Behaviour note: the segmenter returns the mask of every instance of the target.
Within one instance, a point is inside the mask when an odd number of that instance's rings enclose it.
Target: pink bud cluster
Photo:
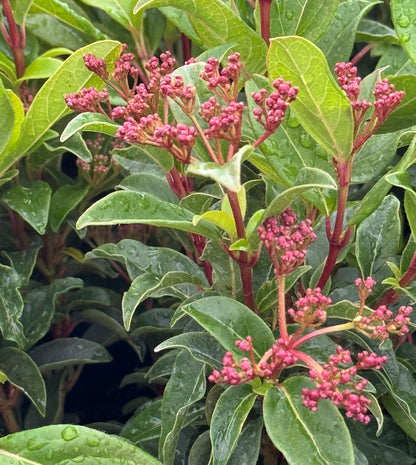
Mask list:
[[[121,127],[117,130],[116,137],[126,142],[152,145],[160,147],[170,152],[182,163],[189,163],[193,146],[197,137],[197,130],[193,127],[189,127],[183,124],[178,124],[174,126],[167,124],[163,124],[158,114],[155,114],[142,117],[138,121],[132,117],[128,117]]]
[[[274,271],[277,276],[289,275],[292,272],[304,262],[309,245],[317,238],[314,232],[309,219],[298,223],[296,214],[289,207],[278,217],[272,217],[268,218],[264,221],[263,225],[258,228],[258,233],[261,240],[264,244],[274,266]]]
[[[224,139],[237,145],[241,137],[241,131],[242,119],[244,108],[244,103],[242,102],[231,101],[228,106],[223,106],[221,109],[221,113],[217,116],[212,116],[208,122],[208,128],[204,132],[208,139]],[[212,113],[217,106],[211,99],[200,113],[204,117],[208,105],[212,105],[208,111]]]
[[[106,62],[102,59],[96,58],[96,56],[88,53],[83,56],[84,64],[89,71],[93,72],[99,76],[103,81],[107,80],[109,76]]]
[[[299,90],[298,86],[293,88],[291,82],[278,78],[273,83],[273,87],[277,90],[267,95],[266,89],[262,88],[257,92],[253,92],[251,96],[256,104],[259,108],[254,109],[253,112],[255,118],[267,131],[271,133],[275,132],[282,122],[290,103],[294,101]]]
[[[64,98],[67,105],[71,110],[81,112],[92,112],[105,113],[101,105],[101,102],[104,102],[108,107],[109,103],[109,96],[108,91],[105,87],[102,91],[97,91],[97,89],[93,87],[85,88],[80,90],[80,92],[68,94],[64,94]]]
[[[115,67],[112,74],[112,78],[115,82],[120,83],[125,83],[128,77],[131,76],[136,82],[139,74],[139,69],[133,64],[135,57],[133,53],[127,52],[127,45],[123,43],[122,48],[122,52],[119,58],[115,63]]]
[[[207,82],[207,88],[216,94],[227,102],[229,102],[236,97],[237,86],[242,66],[239,53],[235,53],[228,57],[228,66],[220,70],[220,65],[219,60],[213,57],[208,59],[203,72],[201,74],[201,78]]]
[[[261,377],[275,382],[278,378],[282,369],[293,365],[299,360],[292,350],[288,348],[288,343],[282,338],[277,339],[275,344],[264,355],[258,363],[255,362],[251,335],[243,340],[236,340],[235,345],[241,350],[249,353],[249,357],[243,357],[240,362],[236,362],[231,352],[227,352],[223,358],[223,367],[221,372],[215,369],[208,379],[212,382],[219,383],[221,382],[234,385],[247,382],[257,377]]]
[[[373,278],[369,277],[368,277],[364,280],[360,279],[362,278],[357,278],[354,282],[358,289],[358,291],[360,298],[362,302],[366,302],[365,301],[372,290],[372,288],[376,283]]]
[[[384,305],[377,307],[370,316],[366,316],[358,315],[353,321],[356,329],[364,333],[369,337],[375,339],[383,340],[388,338],[389,333],[403,336],[409,333],[409,329],[407,325],[410,323],[410,315],[413,310],[411,306],[401,306],[395,316],[393,316],[393,312]]]
[[[360,84],[361,80],[357,75],[357,68],[350,63],[341,63],[336,63],[335,72],[339,84],[346,93],[351,103],[354,115],[354,135],[356,139],[354,145],[354,149],[357,150],[386,120],[391,113],[400,103],[404,96],[404,91],[395,91],[394,85],[389,83],[388,79],[381,80],[375,84],[375,89],[373,93],[375,100],[374,104],[371,103],[366,100],[358,100],[360,92]],[[374,105],[374,111],[370,119],[363,128],[359,135],[360,125],[363,123],[367,110]]]
[[[351,353],[338,345],[335,355],[330,356],[328,363],[324,364],[322,370],[310,369],[310,378],[316,383],[315,389],[310,389],[306,388],[302,389],[302,396],[304,405],[312,411],[316,411],[318,407],[318,403],[320,399],[330,399],[337,407],[343,407],[346,411],[346,416],[360,422],[366,424],[371,420],[367,413],[371,400],[361,394],[367,385],[369,380],[355,377],[359,369],[380,369],[383,363],[387,361],[387,356],[378,356],[374,353],[370,354],[365,351],[358,354],[358,362],[353,366],[346,368],[342,368],[336,365],[351,363]]]
[[[193,114],[195,107],[195,100],[197,91],[196,87],[190,84],[185,85],[182,76],[172,76],[170,73],[161,78],[161,94],[167,96],[175,100],[186,114]]]
[[[309,327],[309,328],[318,326],[324,323],[327,315],[325,309],[329,305],[332,303],[331,298],[322,295],[320,287],[313,289],[306,289],[305,296],[296,301],[295,304],[297,310],[289,308],[288,313],[294,321],[304,327]]]

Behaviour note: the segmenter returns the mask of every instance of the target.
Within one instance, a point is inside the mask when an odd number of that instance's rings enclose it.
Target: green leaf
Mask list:
[[[384,198],[391,188],[391,184],[383,177],[377,181],[377,182],[364,197],[360,202],[352,217],[348,222],[348,225],[355,225],[361,222],[377,209]],[[405,171],[416,161],[415,159],[414,152],[416,144],[416,137],[413,136],[413,140],[397,165],[386,174],[390,175],[398,172]]]
[[[62,64],[62,60],[57,59],[52,57],[48,57],[40,56],[33,61],[26,69],[22,77],[15,82],[19,83],[23,82],[27,80],[38,79],[46,79],[50,77]]]
[[[146,440],[159,438],[161,430],[161,411],[162,399],[156,399],[147,402],[136,411],[132,417],[125,423],[121,431],[120,435],[135,444],[139,443]]]
[[[124,178],[117,187],[119,187],[125,190],[129,190],[137,192],[145,192],[156,195],[160,198],[168,202],[175,204],[179,203],[178,197],[173,193],[165,178],[163,179],[151,173],[142,173],[140,174],[133,174]]]
[[[356,42],[375,42],[390,43],[398,45],[399,43],[398,37],[393,29],[382,23],[374,20],[368,19],[363,19],[359,22],[356,34]]]
[[[123,320],[126,330],[130,330],[131,321],[135,311],[140,303],[144,301],[147,297],[156,296],[172,295],[177,297],[181,297],[184,299],[188,297],[184,292],[175,287],[179,284],[191,284],[197,286],[201,286],[203,281],[199,278],[187,273],[176,271],[171,271],[162,277],[146,272],[137,277],[132,283],[128,291],[124,293],[122,305]]]
[[[182,350],[177,356],[172,374],[165,388],[162,404],[162,427],[159,445],[159,454],[163,459],[163,465],[172,465],[174,460],[177,443],[179,438],[179,434],[185,420],[186,414],[189,408],[196,402],[202,398],[205,393],[206,382],[205,381],[205,365],[195,360],[187,350]]]
[[[65,367],[82,364],[100,363],[111,362],[112,357],[106,349],[101,345],[95,342],[86,339],[75,337],[70,337],[66,338],[59,338],[55,340],[44,343],[30,351],[30,355],[34,361],[43,372],[53,370],[59,370]]]
[[[348,430],[338,409],[329,401],[321,401],[317,412],[311,412],[303,404],[301,396],[302,388],[314,386],[309,379],[302,377],[291,377],[282,383],[280,387],[272,387],[266,393],[264,400],[264,419],[267,432],[275,447],[282,452],[288,462],[292,465],[304,465],[306,456],[309,465],[333,465],[337,463],[345,465],[354,465],[354,454],[351,440]]]
[[[63,98],[63,94],[77,92],[85,87],[104,85],[103,81],[85,68],[82,57],[87,53],[91,53],[110,62],[119,56],[121,44],[114,41],[101,41],[89,45],[78,50],[69,57],[48,80],[41,88],[35,97],[27,113],[23,123],[20,138],[15,149],[0,161],[0,174],[4,173],[15,161],[32,150],[56,121],[70,112]]]
[[[49,208],[51,196],[51,189],[49,185],[43,181],[37,180],[31,187],[27,188],[20,186],[14,186],[3,194],[2,201],[11,209],[15,211],[26,221],[40,234],[44,234],[46,229],[49,213]]]
[[[380,1],[376,0],[347,0],[340,3],[336,13],[334,19],[324,34],[319,40],[317,44],[327,58],[330,67],[332,70],[337,62],[347,62],[351,57],[354,45],[357,28],[362,17],[376,5]]]
[[[197,161],[188,165],[187,173],[199,176],[208,177],[234,192],[240,191],[241,187],[240,179],[241,167],[242,162],[249,158],[254,149],[252,146],[248,145],[240,148],[230,161],[222,165],[212,162]]]
[[[7,340],[16,342],[19,346],[23,346],[25,342],[25,337],[22,324],[20,320],[23,310],[23,299],[18,289],[22,284],[20,275],[12,268],[4,265],[0,265],[0,322],[0,327],[3,338]]]
[[[263,426],[263,421],[262,416],[254,420],[248,420],[245,424],[235,447],[228,462],[228,465],[256,465],[258,462]],[[250,447],[246,446],[250,443]]]
[[[138,241],[131,239],[124,239],[115,244],[109,243],[101,246],[86,254],[85,259],[103,258],[113,260],[121,263],[126,266],[129,276],[132,280],[144,272],[152,273],[161,277],[171,271],[180,271],[191,274],[201,280],[204,286],[209,286],[204,273],[198,265],[184,254],[173,249],[162,247],[148,246]]]
[[[101,9],[106,12],[109,16],[124,27],[130,32],[132,28],[136,27],[138,24],[133,15],[133,7],[135,3],[135,0],[80,0],[85,4],[97,8]]]
[[[193,213],[177,205],[166,202],[152,194],[129,191],[119,191],[108,195],[94,204],[84,212],[77,222],[77,228],[80,229],[86,226],[91,225],[133,224],[137,223],[168,227],[203,235],[217,241],[222,239],[216,227],[201,221],[196,227],[192,224]]]
[[[11,0],[10,3],[12,7],[13,12],[13,16],[17,24],[22,25],[24,22],[25,17],[30,8],[31,4],[32,4],[33,0]]]
[[[331,23],[337,9],[339,2],[335,0],[328,0],[324,2],[320,0],[302,0],[295,2],[291,0],[285,0],[280,2],[272,2],[271,8],[270,29],[270,37],[290,36],[291,35],[301,36],[313,42],[323,35],[327,28]]]
[[[0,79],[0,106],[2,110],[0,114],[0,126],[2,129],[0,137],[0,166],[3,159],[5,155],[4,152],[14,134],[15,114],[14,106],[11,98],[11,94],[5,89],[3,84]]]
[[[130,462],[142,465],[161,465],[161,463],[153,457],[125,440],[113,435],[109,435],[94,429],[81,426],[69,425],[51,425],[40,428],[21,432],[0,438],[0,456],[3,456],[9,465],[57,465],[69,461],[86,465],[100,464],[105,465],[126,463]]]
[[[402,45],[415,63],[416,61],[416,28],[415,24],[416,16],[414,7],[414,3],[410,0],[391,0],[391,15],[395,30],[399,38]]]
[[[46,286],[35,287],[24,294],[25,305],[21,319],[24,327],[24,333],[27,340],[25,347],[27,348],[32,346],[46,334],[50,327],[51,321],[55,312],[56,301],[59,296],[73,289],[77,289],[83,287],[83,282],[80,278],[67,277],[60,279],[55,279],[50,285]]]
[[[186,12],[194,28],[200,39],[206,48],[210,48],[231,43],[236,43],[235,50],[241,54],[241,60],[249,73],[254,72],[262,73],[265,69],[265,65],[264,58],[266,53],[267,47],[263,39],[257,33],[241,20],[237,14],[229,7],[220,0],[207,0],[197,3],[193,0],[171,0],[168,6],[178,8]],[[136,5],[134,9],[135,13],[143,11],[148,8],[151,8],[167,6],[165,0],[140,0]]]
[[[302,168],[298,175],[295,186],[287,189],[273,199],[268,206],[263,214],[261,221],[270,216],[277,216],[281,213],[295,200],[310,189],[337,190],[337,185],[331,176],[324,171],[316,168]],[[330,212],[325,212],[325,214],[330,214]]]
[[[262,319],[246,306],[230,298],[212,296],[214,297],[208,297],[183,305],[180,310],[194,319],[211,334],[214,338],[218,340],[226,350],[231,352],[240,360],[242,356],[242,352],[235,346],[235,341],[245,339],[248,335],[252,336],[254,352],[258,360],[276,342],[272,332]]]
[[[83,199],[89,191],[89,186],[79,188],[81,187],[69,184],[59,187],[57,191],[53,193],[50,204],[49,221],[50,221],[51,229],[56,233],[66,217]]]
[[[174,348],[187,349],[192,355],[196,359],[207,364],[216,369],[221,369],[222,365],[222,361],[224,354],[224,348],[219,344],[215,338],[205,332],[187,332],[172,337],[164,341],[153,350],[157,352],[168,349]]]
[[[386,266],[385,262],[397,253],[401,234],[401,225],[399,213],[400,209],[400,203],[396,197],[391,196],[387,196],[380,205],[380,207],[361,223],[357,230],[356,237],[356,255],[359,267],[363,277],[371,276],[378,281],[380,281],[375,276],[380,270],[381,266]]]
[[[120,126],[106,116],[100,113],[91,113],[87,112],[85,113],[80,113],[68,123],[60,137],[61,142],[64,142],[76,133],[85,131],[92,132],[114,136]]]
[[[25,352],[13,347],[7,347],[0,350],[0,368],[7,376],[10,383],[14,385],[24,392],[27,397],[31,400],[41,415],[44,415],[46,410],[46,391],[44,381],[38,368],[34,362]]]
[[[226,465],[236,445],[245,421],[253,406],[257,396],[253,391],[249,384],[243,384],[239,386],[230,386],[219,398],[214,411],[211,421],[210,430],[210,434],[212,446],[212,461],[213,465]]]
[[[105,35],[98,29],[84,16],[78,13],[66,2],[59,0],[33,0],[32,6],[30,12],[44,14],[51,16],[63,23],[79,31],[87,34],[95,40],[100,40],[105,39]]]
[[[225,231],[228,235],[231,241],[237,240],[237,232],[234,217],[231,215],[223,211],[214,210],[210,210],[200,215],[195,215],[193,219],[194,226],[198,224],[200,220],[204,220],[216,226]]]
[[[299,92],[296,99],[291,105],[299,121],[309,134],[326,150],[338,158],[346,159],[351,154],[353,139],[353,120],[351,106],[349,100],[334,79],[323,54],[314,44],[300,37],[285,37],[271,40],[267,61],[270,80],[281,77],[292,82],[292,84],[299,87]]]
[[[5,90],[8,95],[15,114],[10,116],[11,119],[13,117],[14,124],[12,132],[8,140],[7,144],[4,148],[2,153],[0,149],[0,165],[3,158],[14,149],[19,139],[21,131],[21,127],[24,121],[25,113],[23,105],[21,100],[15,93],[8,89]],[[8,122],[5,125],[5,133],[7,134]],[[5,110],[5,114],[9,114],[8,113],[6,104]]]

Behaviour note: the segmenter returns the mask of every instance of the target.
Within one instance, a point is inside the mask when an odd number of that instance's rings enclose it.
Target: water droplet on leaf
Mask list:
[[[397,19],[397,23],[400,27],[405,28],[409,26],[410,22],[409,18],[407,16],[403,15],[402,15]]]
[[[85,461],[85,456],[81,456],[83,455],[75,457],[72,460],[72,462],[77,463],[81,463]]]
[[[287,10],[285,13],[285,15],[286,19],[291,20],[293,18],[294,14],[292,10]]]
[[[78,433],[75,427],[73,426],[68,426],[62,430],[61,434],[62,438],[66,441],[71,441],[78,437]]]
[[[49,444],[48,442],[40,442],[36,439],[32,439],[28,441],[27,445],[27,449],[31,451],[35,451],[40,449]]]
[[[300,145],[301,143],[302,147],[307,148],[309,149],[313,147],[313,141],[311,137],[307,134],[302,134],[300,137]]]
[[[288,126],[291,128],[295,128],[299,126],[300,124],[296,117],[290,117],[288,120]]]
[[[401,33],[400,38],[401,42],[404,43],[408,42],[410,39],[410,35],[406,33],[402,34]]]

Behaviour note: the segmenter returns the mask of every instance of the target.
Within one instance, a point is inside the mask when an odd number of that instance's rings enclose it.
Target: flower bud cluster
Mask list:
[[[226,101],[229,102],[235,98],[238,87],[238,82],[242,66],[239,53],[235,53],[228,57],[228,66],[220,70],[220,64],[219,60],[213,57],[208,59],[203,72],[200,75],[203,80],[207,81],[207,88]]]
[[[368,383],[368,380],[356,377],[358,369],[380,369],[383,363],[387,361],[387,356],[377,356],[375,353],[369,354],[366,350],[358,354],[358,362],[354,365],[347,368],[343,368],[337,365],[351,363],[351,353],[338,345],[335,355],[330,356],[328,363],[324,364],[322,370],[310,369],[310,378],[316,383],[315,389],[310,389],[306,388],[302,389],[302,397],[304,405],[311,411],[316,411],[318,407],[318,403],[320,399],[329,399],[338,407],[343,407],[346,411],[346,416],[360,422],[367,424],[370,420],[368,414],[368,407],[372,401],[366,397],[362,393]]]
[[[277,276],[289,275],[292,272],[304,262],[309,245],[317,238],[314,232],[309,219],[298,223],[296,214],[288,207],[279,217],[271,217],[266,219],[262,226],[258,227],[258,233],[261,240],[264,244],[274,266],[274,271]]]
[[[195,100],[197,92],[196,87],[190,84],[185,85],[182,76],[178,75],[173,77],[170,73],[161,78],[161,94],[167,96],[175,100],[186,114],[193,114],[195,107]]]
[[[121,53],[119,59],[115,63],[115,67],[112,76],[113,81],[119,84],[124,88],[126,84],[128,88],[127,80],[130,75],[136,83],[139,75],[139,70],[133,63],[135,57],[133,53],[126,52],[127,48],[127,44],[123,44]]]
[[[410,323],[410,315],[413,310],[411,306],[401,306],[395,316],[393,316],[393,312],[384,305],[377,307],[370,316],[366,316],[358,315],[353,321],[356,329],[364,333],[369,337],[375,339],[383,340],[388,338],[389,333],[403,336],[409,333],[409,329],[407,325]]]
[[[100,91],[93,87],[88,88],[84,88],[79,92],[69,94],[64,94],[64,98],[67,105],[71,110],[81,112],[79,113],[88,112],[92,112],[105,113],[100,103],[103,102],[107,105],[109,105],[109,97],[108,90],[105,88]]]
[[[299,360],[290,348],[288,348],[288,343],[282,338],[277,339],[275,344],[264,355],[258,363],[255,362],[251,335],[244,340],[236,340],[235,345],[241,350],[248,353],[250,357],[243,357],[240,362],[236,362],[231,352],[227,352],[223,359],[223,367],[221,372],[215,369],[208,379],[212,382],[219,383],[221,382],[234,385],[237,384],[242,384],[258,377],[273,381],[277,381],[282,369],[295,364]]]
[[[293,88],[291,82],[278,78],[273,83],[273,87],[277,90],[267,95],[267,90],[263,88],[258,91],[251,94],[251,96],[256,104],[259,108],[254,109],[253,112],[255,118],[267,131],[271,133],[275,132],[282,122],[290,103],[294,101],[299,90],[298,86]]]
[[[388,79],[381,80],[375,84],[375,89],[373,93],[375,100],[374,104],[371,103],[366,100],[358,100],[360,92],[360,84],[361,80],[357,75],[357,68],[350,63],[345,63],[341,62],[336,64],[335,71],[340,87],[345,91],[349,100],[350,100],[354,115],[354,135],[356,139],[354,146],[355,150],[359,148],[386,120],[391,113],[400,103],[404,96],[404,91],[395,91],[394,85],[389,83]],[[367,110],[374,105],[374,113],[366,124],[359,135],[358,134],[361,123],[363,123]]]
[[[358,289],[359,296],[361,301],[364,302],[372,291],[372,288],[376,283],[373,278],[369,277],[368,277],[364,280],[360,279],[362,278],[357,278],[354,282]]]
[[[209,126],[204,132],[208,139],[224,139],[237,145],[241,136],[241,129],[244,107],[244,103],[242,102],[231,101],[228,106],[222,106],[220,115],[211,117],[208,122]],[[217,106],[214,102],[212,109],[213,109]],[[201,114],[204,118],[204,113],[202,110]],[[205,103],[209,104],[211,101]],[[207,106],[203,108],[209,108]]]
[[[109,76],[106,62],[102,59],[96,58],[94,54],[87,54],[83,55],[84,65],[89,71],[93,72],[99,76],[103,81],[107,80]]]
[[[326,318],[326,313],[325,308],[332,303],[331,299],[323,295],[322,295],[320,287],[313,289],[308,288],[305,293],[305,295],[295,302],[296,310],[291,308],[287,311],[294,321],[304,327],[310,327],[308,328],[319,326],[325,322]]]

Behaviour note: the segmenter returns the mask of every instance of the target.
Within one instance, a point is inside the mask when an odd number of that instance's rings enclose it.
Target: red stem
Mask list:
[[[261,33],[262,37],[266,43],[267,44],[269,44],[270,30],[270,12],[272,0],[259,0],[260,10]]]
[[[2,28],[3,34],[6,40],[12,51],[14,59],[16,69],[16,73],[17,79],[24,75],[25,68],[24,57],[25,35],[23,28],[21,28],[20,32],[20,36],[18,29],[14,16],[12,8],[9,0],[0,0],[3,8],[3,12],[7,20],[8,25],[10,34],[10,37],[4,33],[5,28]]]
[[[191,43],[190,39],[186,35],[182,33],[181,37],[182,41],[183,56],[183,60],[184,62],[188,61],[191,57]]]
[[[373,48],[374,44],[368,44],[362,48],[351,60],[352,65],[356,65],[357,62],[364,56]]]

